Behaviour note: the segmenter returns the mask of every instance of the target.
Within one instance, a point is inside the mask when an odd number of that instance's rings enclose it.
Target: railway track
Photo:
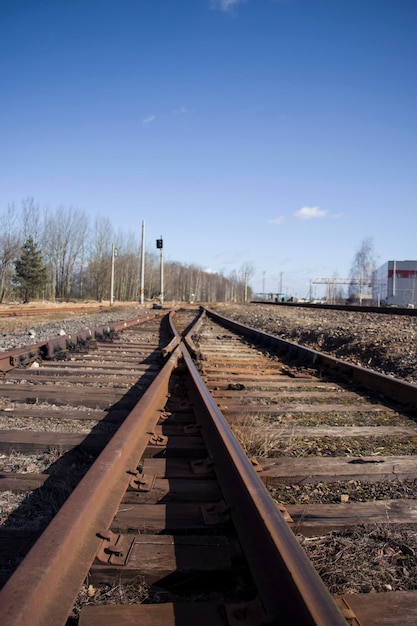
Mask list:
[[[57,449],[65,453],[44,472],[2,472],[2,492],[22,491],[32,501],[48,488],[63,501],[61,509],[31,530],[19,516],[20,504],[4,522],[2,532],[9,548],[1,554],[11,573],[0,594],[3,624],[130,624],[347,624],[415,624],[417,612],[415,591],[357,594],[333,593],[322,581],[299,543],[366,524],[409,524],[417,519],[417,503],[413,498],[354,503],[346,499],[345,482],[377,483],[414,478],[417,435],[413,418],[417,388],[241,327],[208,311],[190,328],[197,311],[191,309],[170,314],[170,335],[166,312],[128,325],[73,337],[7,355],[0,364],[3,371],[0,450],[46,455]],[[321,482],[344,485],[335,504],[293,503],[292,488]],[[404,455],[384,454],[383,440],[395,437]],[[416,558],[411,538],[401,552],[403,567]],[[87,433],[68,432],[68,424],[84,424]],[[89,456],[79,470],[74,470],[76,454]],[[4,428],[10,420],[22,424],[19,431]],[[62,488],[63,477],[72,474],[70,482]],[[232,427],[247,453],[237,444]],[[47,430],[32,425],[44,422]],[[320,458],[312,456],[320,445]],[[11,574],[20,557],[25,559]],[[54,420],[62,424],[53,431]]]
[[[7,306],[0,307],[0,318],[17,317],[31,317],[55,315],[55,316],[60,313],[66,313],[70,314],[75,313],[81,314],[84,313],[97,311],[104,308],[103,305],[95,304],[87,305],[89,304],[72,306],[68,304],[64,306],[56,305],[54,307],[22,305],[17,307]]]

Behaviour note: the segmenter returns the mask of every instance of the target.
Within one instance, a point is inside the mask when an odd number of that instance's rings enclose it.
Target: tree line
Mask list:
[[[117,256],[113,263],[114,278],[114,301],[138,301],[140,286],[141,241],[132,233],[116,232],[108,218],[97,217],[92,221],[83,210],[62,205],[54,210],[40,208],[33,198],[26,198],[18,208],[13,202],[0,216],[0,303],[20,299],[26,302],[33,299],[51,300],[90,299],[101,301],[110,300],[110,288],[112,265],[112,245],[117,248]],[[164,261],[164,297],[165,301],[244,302],[249,298],[247,265],[229,275],[208,272],[195,265],[186,265],[174,261]],[[145,251],[144,297],[148,302],[160,298],[160,258],[156,253]]]

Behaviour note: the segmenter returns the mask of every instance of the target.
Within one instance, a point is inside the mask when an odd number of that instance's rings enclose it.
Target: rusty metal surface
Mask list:
[[[31,625],[41,626],[65,624],[74,601],[102,540],[99,536],[106,533],[122,496],[131,480],[132,474],[150,438],[147,433],[157,421],[167,396],[170,376],[177,363],[179,356],[178,350],[170,358],[159,375],[130,414],[89,471],[79,484],[20,566],[6,584],[0,594],[1,618],[2,626]]]
[[[172,353],[179,344],[181,340],[181,336],[174,324],[173,319],[174,312],[172,310],[169,314],[169,323],[173,337],[167,346],[164,347],[162,351],[163,356],[166,357]]]
[[[169,348],[163,351],[165,356],[171,354],[160,375],[139,402],[35,546],[0,593],[2,621],[6,626],[64,624],[80,587],[98,550],[102,561],[124,565],[133,543],[125,545],[122,536],[110,533],[109,529],[121,498],[129,485],[139,494],[152,491],[156,477],[137,472],[138,463],[150,441],[157,456],[168,458],[167,438],[156,425],[167,400],[169,380],[181,359],[190,375],[188,386],[200,428],[184,425],[184,433],[191,435],[202,433],[210,458],[206,460],[192,460],[189,470],[198,477],[215,473],[223,491],[222,498],[216,503],[201,505],[201,516],[208,527],[233,521],[256,584],[265,614],[247,622],[253,624],[268,623],[309,624],[317,626],[346,626],[346,621],[297,541],[279,509],[273,501],[249,460],[237,442],[214,399],[209,393],[190,355],[199,353],[192,339],[205,315],[203,310],[196,325],[185,339],[190,351],[181,342],[181,334],[173,330],[174,337]],[[327,368],[356,379],[357,373],[344,369],[347,364],[291,343],[287,349],[311,367]],[[98,337],[111,340],[112,334],[127,327],[128,321],[118,325],[102,327]],[[276,338],[247,328],[247,336],[260,336],[265,345]],[[140,317],[140,321],[163,314],[158,312]],[[135,620],[142,623],[142,613],[135,613]],[[231,616],[228,623],[237,623],[240,618]],[[192,407],[190,403],[178,407],[187,411]],[[87,341],[90,335],[82,334],[81,343]],[[241,332],[242,326],[228,320]],[[114,609],[115,621],[119,609]],[[138,324],[136,317],[130,324]]]
[[[294,535],[263,485],[251,463],[238,443],[226,421],[202,380],[186,348],[181,345],[184,360],[190,373],[192,382],[191,395],[199,409],[198,413],[204,437],[221,483],[227,504],[227,509],[238,531],[240,541],[253,573],[268,620],[278,620],[282,623],[307,624],[334,626],[346,624],[329,593],[298,543]],[[223,505],[221,513],[226,513]]]

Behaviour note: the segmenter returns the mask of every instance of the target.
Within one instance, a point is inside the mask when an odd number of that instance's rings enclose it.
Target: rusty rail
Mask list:
[[[204,309],[206,315],[223,326],[241,334],[257,343],[274,350],[281,356],[299,360],[300,364],[317,369],[323,374],[329,373],[334,376],[339,376],[346,380],[381,393],[386,397],[397,401],[404,405],[413,407],[417,406],[417,386],[407,382],[341,360],[313,349],[304,347],[293,342],[276,337],[262,331],[241,324],[228,318],[223,317],[208,309]]]
[[[178,343],[159,375],[119,429],[114,437],[65,503],[41,537],[0,593],[3,625],[7,626],[64,624],[91,564],[103,542],[114,540],[108,532],[114,514],[148,442],[148,433],[155,426],[168,394],[168,383],[181,358],[188,369],[190,394],[197,407],[202,431],[224,493],[225,503],[237,530],[241,544],[257,585],[265,617],[262,623],[296,623],[320,626],[346,626],[345,620],[251,465],[203,382],[184,342],[193,350],[191,336],[195,329],[180,343],[176,334],[171,347]],[[138,321],[130,320],[119,325],[116,331]]]
[[[0,372],[7,372],[17,367],[27,366],[38,359],[52,359],[68,351],[72,351],[84,346],[89,346],[93,341],[100,340],[110,340],[118,332],[128,327],[142,323],[157,316],[166,315],[167,311],[158,311],[127,320],[104,325],[78,332],[55,337],[51,339],[31,345],[13,349],[5,352],[0,352]]]
[[[42,626],[64,624],[98,549],[108,535],[108,530],[122,496],[136,471],[136,466],[149,440],[148,430],[152,430],[158,419],[168,394],[168,383],[173,370],[177,364],[180,354],[178,349],[169,359],[160,373],[65,503],[24,560],[24,567],[20,566],[6,584],[0,594],[1,618],[2,626]]]
[[[174,311],[169,312],[169,322],[171,330],[173,334],[173,337],[169,343],[162,350],[162,355],[165,357],[169,356],[173,351],[177,348],[181,341],[181,337],[174,325],[173,320]]]
[[[242,547],[256,582],[266,616],[266,623],[289,623],[322,626],[346,626],[346,622],[328,591],[307,557],[240,446],[221,412],[204,384],[190,355],[182,343],[182,354],[192,380],[190,395],[199,409],[202,431],[224,492],[227,506],[237,530]],[[190,343],[190,335],[185,338],[185,344]]]

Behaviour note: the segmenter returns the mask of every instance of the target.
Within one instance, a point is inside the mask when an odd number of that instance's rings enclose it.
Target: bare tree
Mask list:
[[[242,265],[240,273],[241,274],[241,278],[243,285],[243,300],[246,304],[248,300],[248,296],[249,282],[253,277],[255,273],[255,269],[253,263],[254,262],[247,262]]]
[[[373,239],[369,237],[362,240],[361,244],[354,257],[350,272],[349,297],[359,298],[361,304],[362,298],[364,288],[369,289],[372,283],[372,276],[376,266],[376,259],[374,249]]]
[[[9,297],[12,291],[13,285],[13,277],[15,272],[14,263],[19,254],[21,242],[17,226],[17,213],[14,204],[10,204],[4,214],[0,216],[0,302],[3,302],[5,298]]]
[[[64,299],[70,296],[73,277],[76,269],[81,260],[84,243],[87,235],[88,219],[85,213],[78,208],[60,206],[54,214],[47,214],[45,218],[43,247],[45,251],[45,259],[49,267],[49,273],[54,295]]]
[[[115,264],[115,279],[116,299],[122,301],[138,301],[139,279],[139,262],[140,246],[133,232],[126,234],[119,232],[115,238],[115,242],[117,250],[117,258]]]
[[[36,203],[33,197],[28,197],[22,200],[21,216],[22,226],[22,241],[26,241],[30,236],[36,241],[40,241],[41,237],[41,218],[40,207],[38,203]]]
[[[111,252],[114,236],[112,225],[108,218],[96,218],[93,228],[93,233],[88,266],[89,286],[91,296],[100,301],[109,296],[110,274],[110,266]]]

